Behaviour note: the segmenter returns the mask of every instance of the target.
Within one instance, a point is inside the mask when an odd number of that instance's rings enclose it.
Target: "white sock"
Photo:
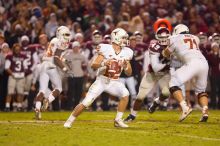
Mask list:
[[[50,103],[55,100],[55,98],[51,93],[48,98],[49,102]]]
[[[188,108],[187,104],[185,100],[182,100],[180,103],[180,105],[183,111],[186,111],[189,107]]]
[[[124,112],[119,112],[118,110],[116,116],[115,120],[119,120],[122,119],[123,113]]]
[[[202,108],[203,110],[207,110],[208,108],[208,106],[203,106]]]
[[[208,109],[208,106],[203,106],[202,109],[202,113],[206,113]]]
[[[68,119],[67,121],[73,123],[71,122],[75,122],[73,121],[77,118],[71,114]]]
[[[10,103],[8,102],[6,102],[6,108],[10,108]]]
[[[135,116],[136,118],[137,114],[138,111],[136,111],[132,109],[131,110],[131,115]]]
[[[158,97],[154,100],[158,105],[160,102],[159,97]]]
[[[19,108],[22,107],[22,103],[17,103],[17,107]]]
[[[41,108],[41,101],[36,101],[35,109],[36,108],[38,110],[42,109]]]

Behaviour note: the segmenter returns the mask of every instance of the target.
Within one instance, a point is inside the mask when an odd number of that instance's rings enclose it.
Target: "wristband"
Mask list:
[[[62,69],[65,73],[67,70],[67,68],[65,67]]]

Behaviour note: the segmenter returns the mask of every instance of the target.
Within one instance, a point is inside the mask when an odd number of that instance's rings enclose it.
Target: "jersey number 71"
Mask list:
[[[184,43],[188,43],[189,44],[189,48],[192,49],[199,49],[199,48],[195,40],[196,39],[187,38],[182,40],[184,40]]]

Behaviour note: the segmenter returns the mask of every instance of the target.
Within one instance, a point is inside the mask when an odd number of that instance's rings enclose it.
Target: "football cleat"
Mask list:
[[[18,112],[22,112],[23,110],[23,108],[22,107],[18,107],[17,110]]]
[[[203,113],[201,119],[200,118],[199,122],[207,122],[208,118],[208,110],[203,110]]]
[[[46,98],[43,100],[42,111],[46,111],[49,105],[49,100]]]
[[[200,122],[207,122],[208,118],[208,117],[207,113],[206,115],[203,115],[199,121]]]
[[[186,111],[182,111],[181,118],[180,116],[179,122],[182,122],[186,117],[187,119],[187,117],[192,111],[192,110],[189,106],[188,109]]]
[[[114,122],[114,126],[117,127],[125,128],[130,127],[128,125],[124,123],[122,119],[118,119],[120,120],[115,120]]]
[[[130,122],[134,121],[136,117],[131,114],[130,113],[126,119],[124,119],[124,122]]]
[[[67,129],[71,128],[72,124],[72,121],[71,123],[68,119],[64,124],[64,128],[69,128]]]
[[[7,107],[3,110],[6,112],[10,112],[10,108],[8,107]]]
[[[37,120],[41,120],[41,112],[39,110],[35,109],[35,119]]]
[[[151,114],[155,112],[156,108],[159,106],[158,102],[157,104],[155,100],[150,107],[148,109],[149,113],[151,113]]]

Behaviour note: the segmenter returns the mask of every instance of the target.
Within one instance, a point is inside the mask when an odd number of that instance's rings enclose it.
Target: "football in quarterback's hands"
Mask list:
[[[110,60],[109,66],[107,68],[108,76],[110,77],[114,77],[116,73],[119,73],[121,68],[121,66],[120,66],[118,61],[116,60]]]

